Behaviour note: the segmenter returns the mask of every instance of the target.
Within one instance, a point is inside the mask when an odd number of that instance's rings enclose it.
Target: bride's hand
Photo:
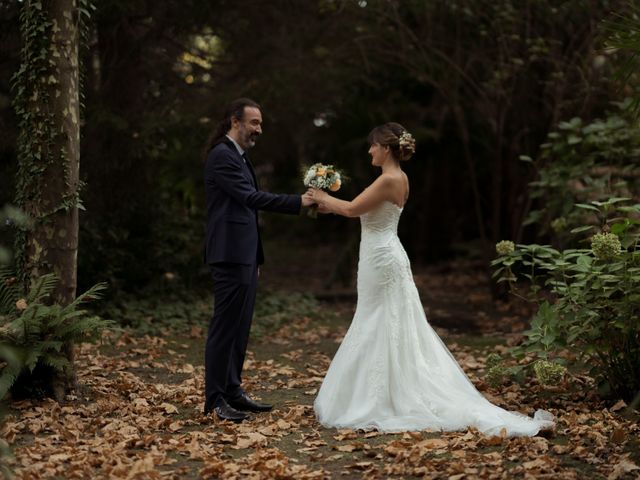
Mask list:
[[[329,196],[326,192],[320,189],[314,188],[310,188],[307,192],[310,196],[316,203],[320,204],[328,198]]]
[[[318,213],[323,214],[328,214],[332,212],[325,206],[326,205],[321,204],[319,204],[317,210]]]

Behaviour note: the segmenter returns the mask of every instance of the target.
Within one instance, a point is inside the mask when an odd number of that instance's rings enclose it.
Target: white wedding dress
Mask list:
[[[397,235],[397,227],[402,209],[391,202],[385,202],[360,218],[362,231],[357,282],[358,297],[356,311],[350,327],[329,368],[314,404],[316,415],[321,424],[330,427],[398,432],[430,429],[447,431],[462,430],[472,426],[487,435],[499,435],[504,428],[508,436],[531,436],[554,425],[553,415],[540,409],[533,418],[514,412],[510,412],[492,404],[477,391],[442,341],[428,323],[413,279],[409,261]]]

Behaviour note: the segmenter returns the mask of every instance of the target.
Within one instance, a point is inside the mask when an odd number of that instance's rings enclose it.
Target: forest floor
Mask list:
[[[321,302],[284,288],[290,271],[264,281],[244,376],[246,390],[254,396],[275,405],[273,412],[255,415],[238,425],[203,416],[203,346],[211,299],[192,305],[196,320],[146,333],[131,328],[105,337],[101,345],[82,344],[76,351],[80,390],[61,405],[49,400],[13,402],[4,426],[4,437],[9,441],[15,457],[12,466],[18,478],[133,478],[405,478],[420,477],[444,479],[500,478],[611,479],[640,478],[640,452],[638,415],[626,412],[624,402],[606,402],[598,398],[593,380],[580,371],[572,371],[559,386],[545,387],[533,380],[490,387],[485,380],[486,357],[491,352],[503,353],[520,338],[529,310],[524,305],[495,303],[489,295],[484,274],[465,264],[449,264],[418,271],[415,275],[429,318],[478,389],[491,401],[503,407],[531,415],[538,408],[549,410],[558,418],[555,432],[530,438],[486,437],[474,430],[446,433],[432,431],[391,434],[322,428],[315,419],[312,405],[325,371],[348,326],[354,308],[353,284],[329,293],[317,288]],[[150,322],[155,312],[148,312]]]

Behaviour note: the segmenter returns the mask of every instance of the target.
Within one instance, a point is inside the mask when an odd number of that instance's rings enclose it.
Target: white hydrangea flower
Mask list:
[[[515,248],[515,246],[513,242],[508,240],[505,240],[498,242],[495,247],[496,247],[496,251],[498,255],[504,256],[514,252]]]
[[[612,233],[596,233],[591,240],[591,246],[595,257],[601,260],[609,260],[614,258],[622,253],[622,246],[618,236]]]

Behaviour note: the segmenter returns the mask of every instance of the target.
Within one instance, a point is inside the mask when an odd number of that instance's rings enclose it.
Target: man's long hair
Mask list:
[[[224,141],[226,135],[229,131],[231,129],[232,119],[235,118],[241,121],[243,120],[245,107],[251,107],[261,109],[260,105],[254,101],[248,98],[239,98],[230,103],[225,110],[223,118],[219,122],[207,141],[203,150],[203,158],[205,162],[209,153],[217,144]]]

